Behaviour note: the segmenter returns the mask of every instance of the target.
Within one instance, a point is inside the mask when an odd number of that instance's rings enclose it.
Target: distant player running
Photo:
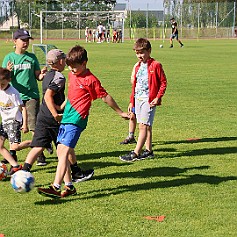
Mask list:
[[[172,33],[170,37],[170,48],[173,48],[173,41],[174,37],[180,44],[182,48],[184,46],[182,42],[179,40],[178,35],[177,23],[174,18],[171,18],[170,21],[171,23]]]

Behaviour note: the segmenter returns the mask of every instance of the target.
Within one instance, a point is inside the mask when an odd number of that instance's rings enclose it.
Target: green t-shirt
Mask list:
[[[34,99],[38,99],[40,98],[37,80],[35,76],[35,71],[36,71],[40,70],[40,66],[38,61],[35,55],[26,51],[24,54],[17,54],[14,52],[12,52],[5,56],[4,61],[3,59],[2,67],[6,68],[9,61],[13,63],[13,68],[11,77],[12,77],[11,83],[13,87],[17,89],[19,92],[22,100],[28,100],[34,98]]]

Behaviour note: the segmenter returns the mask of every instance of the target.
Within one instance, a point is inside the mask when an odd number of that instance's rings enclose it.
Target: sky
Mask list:
[[[162,10],[163,8],[163,0],[117,0],[117,3],[126,3],[126,4],[131,6],[131,10],[139,10],[137,9],[144,10]],[[130,7],[129,8],[130,10]]]

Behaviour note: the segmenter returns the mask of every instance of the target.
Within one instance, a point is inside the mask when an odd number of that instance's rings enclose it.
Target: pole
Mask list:
[[[148,38],[148,13],[149,5],[147,2],[147,6],[146,17],[146,38]]]
[[[218,6],[219,8],[218,3],[217,1],[216,6],[216,37],[217,39],[218,25]]]
[[[236,12],[236,0],[234,2],[234,8],[233,21],[232,35],[233,38],[235,35],[235,26]],[[236,34],[236,36],[237,36],[237,35]]]
[[[42,11],[40,11],[40,39],[41,45],[43,42],[43,24]]]

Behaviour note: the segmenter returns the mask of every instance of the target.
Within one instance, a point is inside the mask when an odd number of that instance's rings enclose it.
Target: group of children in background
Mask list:
[[[138,60],[133,69],[131,78],[132,86],[132,91],[128,108],[128,112],[123,112],[112,97],[103,87],[98,79],[87,67],[88,58],[86,49],[79,45],[72,47],[67,54],[58,49],[53,49],[47,53],[47,63],[51,69],[40,69],[38,61],[35,55],[26,51],[29,45],[29,39],[33,39],[27,30],[19,29],[14,34],[15,51],[6,56],[0,69],[0,111],[2,119],[0,134],[0,154],[4,157],[5,163],[9,162],[12,167],[10,174],[22,169],[29,172],[33,164],[46,148],[50,148],[52,141],[56,145],[58,161],[54,182],[48,187],[38,188],[38,193],[51,198],[61,198],[76,194],[76,189],[73,183],[83,181],[92,177],[94,173],[93,169],[83,171],[77,164],[75,151],[75,147],[82,133],[86,127],[92,101],[100,98],[120,116],[124,119],[128,119],[133,126],[130,136],[121,144],[135,143],[134,133],[137,121],[139,125],[139,134],[136,146],[129,154],[120,156],[121,161],[131,162],[155,156],[152,150],[152,126],[157,105],[161,105],[161,100],[165,92],[167,84],[166,77],[161,64],[151,57],[151,44],[147,39],[141,38],[137,40],[133,48]],[[17,161],[16,151],[27,147],[32,148],[28,154],[23,167]],[[67,64],[70,71],[68,77],[68,94],[66,100],[65,93],[65,86],[66,80],[62,73]],[[33,140],[21,142],[21,130],[24,132],[33,131]],[[39,106],[39,92],[37,80],[42,80],[42,89],[43,95],[42,102]],[[4,142],[7,138],[10,143],[10,153],[4,146]],[[63,181],[65,185],[63,191],[60,190]],[[145,145],[145,151],[142,150]]]
[[[113,29],[112,36],[111,35],[110,29],[106,29],[102,24],[101,22],[100,22],[97,28],[92,30],[87,27],[85,29],[85,37],[86,43],[91,42],[95,42],[100,43],[105,42],[110,43],[111,39],[113,43],[122,43],[122,30],[120,29]]]

